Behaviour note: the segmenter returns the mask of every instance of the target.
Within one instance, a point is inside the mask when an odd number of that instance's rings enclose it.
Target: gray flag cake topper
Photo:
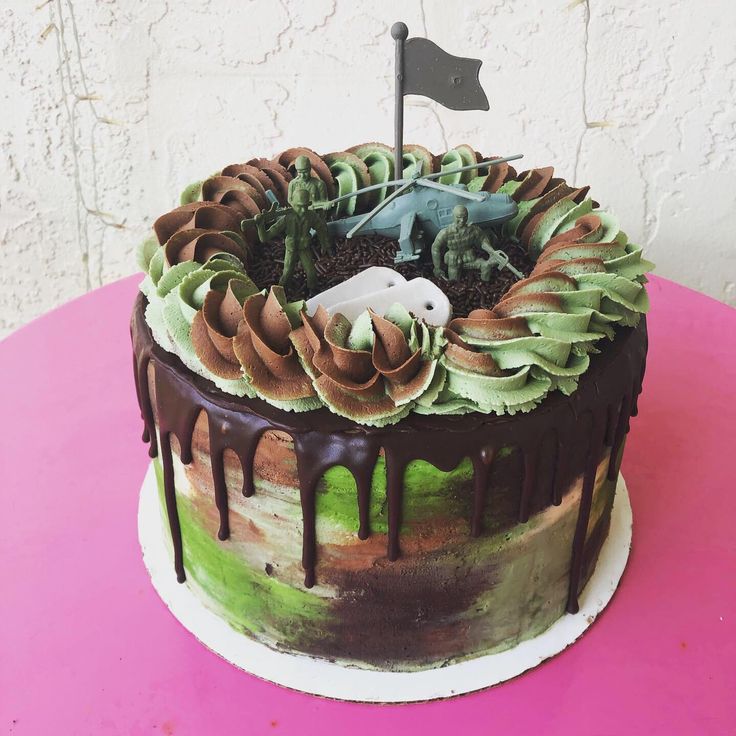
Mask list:
[[[391,35],[396,40],[395,141],[395,174],[400,177],[403,170],[402,160],[403,144],[403,97],[407,94],[426,96],[451,109],[458,110],[489,110],[487,97],[479,82],[479,71],[482,64],[481,60],[450,55],[430,40],[420,37],[408,39],[408,29],[405,23],[397,22],[391,27]]]
[[[409,39],[404,43],[404,94],[412,94],[426,96],[453,110],[489,110],[489,105],[486,95],[480,84],[478,76],[482,60],[467,58],[450,55],[430,40],[418,37]]]

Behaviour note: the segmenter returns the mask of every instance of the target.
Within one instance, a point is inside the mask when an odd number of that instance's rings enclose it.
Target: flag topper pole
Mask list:
[[[394,128],[395,136],[394,159],[394,178],[400,179],[403,174],[403,150],[404,86],[404,43],[408,36],[408,26],[402,22],[395,22],[391,28],[391,35],[395,42],[395,115]]]
[[[401,179],[403,175],[403,143],[404,95],[411,94],[427,97],[452,110],[489,110],[488,100],[479,80],[479,72],[482,62],[478,59],[454,56],[446,52],[429,39],[414,37],[408,40],[408,28],[404,22],[395,22],[391,28],[391,35],[395,42],[395,120],[394,179]]]

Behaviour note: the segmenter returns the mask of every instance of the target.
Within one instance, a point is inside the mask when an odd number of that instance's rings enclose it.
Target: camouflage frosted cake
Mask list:
[[[172,557],[172,574],[242,635],[283,650],[384,670],[419,670],[503,650],[537,635],[576,606],[606,538],[624,441],[642,384],[646,351],[646,262],[615,220],[581,189],[555,176],[551,167],[518,172],[507,161],[490,165],[467,144],[437,156],[420,146],[405,146],[401,184],[395,184],[392,150],[374,142],[322,156],[302,147],[232,166],[184,191],[181,206],[159,218],[139,254],[145,275],[132,317],[136,383],[145,431],[158,476],[162,514]],[[379,288],[367,277],[344,283],[369,269],[397,275]],[[423,303],[429,293],[445,298],[452,315],[443,317],[440,303]]]

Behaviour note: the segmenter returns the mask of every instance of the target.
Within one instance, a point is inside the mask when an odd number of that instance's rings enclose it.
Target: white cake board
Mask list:
[[[414,702],[445,698],[490,687],[519,675],[562,651],[578,639],[606,606],[615,592],[628,560],[632,536],[632,514],[628,492],[623,477],[619,475],[613,507],[609,534],[603,545],[594,573],[579,598],[579,613],[564,615],[541,635],[521,643],[512,649],[440,668],[414,672],[381,672],[273,650],[240,634],[212,612],[185,585],[177,583],[165,538],[170,532],[162,524],[155,473],[151,464],[141,489],[138,524],[143,556],[155,589],[178,621],[207,647],[237,667],[260,678],[299,691],[340,700],[382,703]]]

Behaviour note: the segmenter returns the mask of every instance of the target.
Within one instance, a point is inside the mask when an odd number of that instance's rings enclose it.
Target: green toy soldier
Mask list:
[[[309,192],[305,187],[294,192],[292,209],[286,209],[278,215],[278,219],[266,230],[265,223],[266,213],[257,214],[254,219],[260,241],[264,243],[279,235],[285,234],[285,252],[284,269],[278,284],[284,287],[293,274],[297,256],[302,265],[310,293],[315,292],[318,287],[318,280],[311,249],[312,230],[317,234],[323,255],[329,252],[331,246],[330,237],[324,217],[317,212],[310,209],[311,199]]]
[[[465,206],[459,205],[453,208],[453,223],[439,232],[434,241],[431,250],[435,277],[445,276],[442,269],[442,253],[445,248],[444,262],[447,266],[447,278],[457,281],[465,270],[479,270],[481,281],[489,282],[492,269],[496,266],[500,269],[506,267],[519,278],[524,276],[509,263],[507,254],[493,249],[488,234],[475,224],[468,224],[468,212]],[[488,254],[487,258],[479,256],[478,249]]]
[[[315,203],[327,200],[327,193],[325,183],[318,177],[312,176],[311,171],[311,164],[307,155],[299,155],[295,161],[295,167],[298,175],[288,183],[288,200],[289,204],[294,205],[294,196],[297,191],[302,190],[308,190],[312,203]]]

